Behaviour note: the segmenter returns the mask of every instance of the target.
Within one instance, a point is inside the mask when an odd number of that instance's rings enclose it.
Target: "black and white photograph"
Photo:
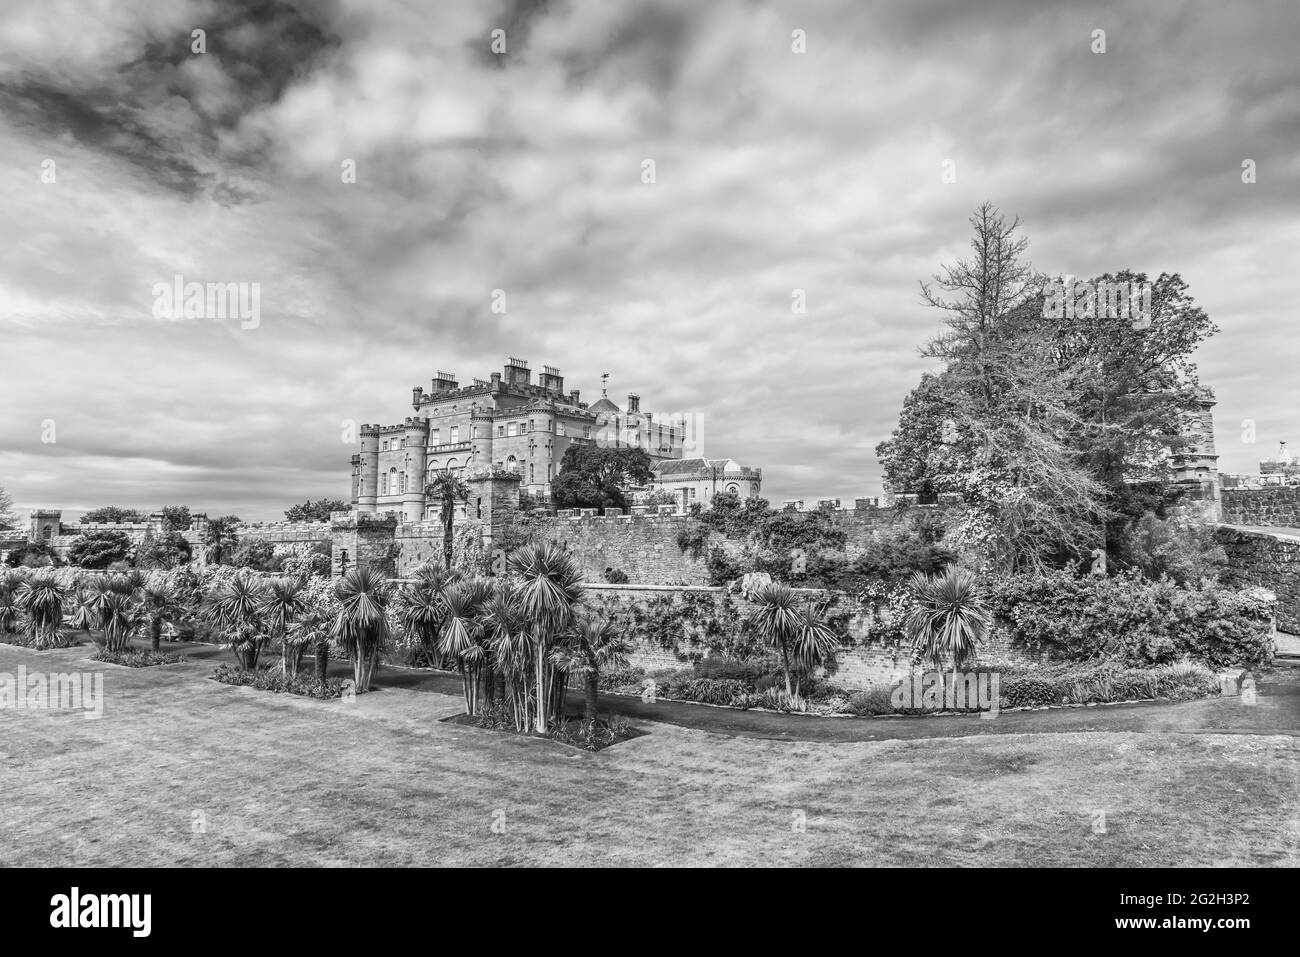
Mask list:
[[[406,869],[962,869],[955,879],[1049,867],[1112,883],[1069,909],[1111,939],[1201,933],[1221,947],[1249,946],[1270,910],[1233,875],[1300,866],[1300,271],[1300,4],[1294,2],[931,0],[1,0],[0,57],[0,866],[61,875],[24,923],[132,941],[179,908],[163,870],[230,891],[220,872],[239,867],[272,911],[293,868],[341,905],[372,871],[400,881]],[[1028,875],[1002,889],[1052,914],[1051,883]],[[202,919],[224,943],[250,932],[225,908]],[[946,891],[895,905],[918,921]]]

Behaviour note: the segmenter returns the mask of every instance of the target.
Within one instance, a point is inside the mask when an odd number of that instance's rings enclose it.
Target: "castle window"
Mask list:
[[[510,436],[516,436],[518,433],[518,427],[517,423],[512,422],[508,424],[507,434]]]
[[[384,440],[381,444],[381,451],[389,451],[389,444],[387,440]]]
[[[547,481],[550,482],[552,478],[552,473],[553,465],[550,463],[548,463],[547,468]]]
[[[449,441],[451,444],[455,444],[459,442],[459,426],[452,426],[449,431],[450,432]]]
[[[405,438],[400,439],[400,448],[406,448],[407,442]]]
[[[399,475],[399,493],[404,494],[406,491],[406,473],[402,471]]]
[[[506,469],[513,471],[517,470],[517,465],[518,461],[515,455],[510,455],[506,461]]]
[[[397,493],[398,474],[395,467],[390,469],[388,477],[388,488],[386,494],[392,495]]]
[[[583,438],[590,438],[590,426],[583,426]]]
[[[530,419],[528,422],[528,431],[531,433],[534,429],[534,420]]]
[[[535,467],[533,463],[530,463],[529,468],[529,480],[531,484],[534,480],[535,474]]]
[[[441,444],[441,433],[440,429],[432,429],[430,435],[430,446],[436,446]]]
[[[505,425],[497,425],[497,437],[505,437]]]

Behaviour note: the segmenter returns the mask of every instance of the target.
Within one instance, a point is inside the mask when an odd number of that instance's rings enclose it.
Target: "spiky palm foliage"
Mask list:
[[[141,609],[147,621],[149,633],[151,650],[156,652],[160,650],[162,629],[165,622],[172,620],[182,612],[182,606],[175,590],[163,579],[154,584],[146,584],[140,592]]]
[[[0,632],[7,633],[12,632],[19,615],[19,608],[17,602],[17,591],[27,577],[25,570],[11,569],[0,574]]]
[[[798,599],[793,589],[782,583],[773,582],[763,585],[755,592],[753,600],[756,606],[750,620],[763,643],[780,652],[787,694],[793,694],[791,675],[791,648],[804,624],[804,619],[798,608]]]
[[[530,727],[534,644],[527,619],[520,606],[514,588],[508,580],[498,578],[491,594],[483,603],[480,613],[484,636],[488,644],[493,664],[504,680],[504,691],[517,731],[524,731]]]
[[[385,613],[390,597],[390,588],[387,577],[380,572],[368,567],[356,567],[347,572],[336,586],[336,595],[341,605],[333,626],[332,632],[346,650],[353,664],[355,688],[357,693],[368,692],[381,649],[388,639],[389,630]]]
[[[36,648],[41,649],[57,646],[60,626],[63,618],[63,603],[67,595],[67,590],[53,573],[45,572],[33,575],[24,580],[17,590],[15,602],[24,622],[26,629]]]
[[[565,641],[552,652],[552,659],[565,673],[582,675],[584,688],[584,717],[589,723],[597,720],[599,679],[602,672],[610,668],[626,667],[631,646],[610,619],[588,609],[577,614]]]
[[[134,633],[141,623],[139,607],[128,594],[112,591],[104,595],[99,608],[99,616],[105,650],[112,652],[122,652],[126,650]]]
[[[205,615],[229,637],[233,651],[241,667],[251,671],[255,669],[262,650],[268,640],[261,614],[265,591],[262,583],[248,575],[237,575],[212,594],[205,604]]]
[[[490,589],[482,582],[470,580],[460,582],[446,589],[442,597],[445,609],[439,629],[438,650],[455,661],[462,680],[467,714],[473,715],[477,712],[479,673],[488,658],[488,650],[482,641],[483,625],[480,616],[483,603],[490,595]]]
[[[435,656],[439,633],[447,610],[443,596],[447,586],[455,579],[459,581],[459,576],[442,571],[425,569],[418,573],[414,581],[403,586],[397,596],[400,619],[407,632],[419,639],[424,655]]]
[[[76,630],[89,632],[99,627],[98,607],[101,595],[85,584],[78,584],[68,599],[68,603],[71,609],[68,619],[69,627]]]
[[[534,673],[536,685],[535,728],[540,733],[547,732],[547,712],[563,709],[563,676],[548,658],[550,652],[570,623],[574,609],[584,596],[583,580],[579,567],[568,551],[552,542],[524,546],[510,556],[509,567],[516,580],[516,592],[519,608],[528,621],[534,648]]]
[[[266,628],[269,640],[281,642],[281,668],[286,676],[296,676],[305,650],[305,645],[289,639],[289,634],[293,625],[307,609],[302,580],[291,577],[278,577],[264,584],[259,610],[259,615]]]
[[[816,667],[823,664],[834,655],[840,644],[840,636],[826,618],[827,606],[825,602],[815,602],[809,599],[801,616],[801,621],[791,641],[790,650],[792,662],[797,674],[794,693],[800,694],[800,676],[812,674]]]
[[[299,663],[307,647],[313,647],[315,656],[315,677],[322,682],[326,679],[328,671],[331,619],[328,613],[318,608],[309,608],[292,626],[285,639],[296,652]]]
[[[975,659],[978,642],[982,641],[991,624],[991,616],[978,594],[975,575],[951,564],[945,571],[934,575],[916,571],[908,582],[908,588],[917,605],[905,619],[905,629],[913,643],[913,665],[927,660],[939,668],[945,656],[951,659],[954,671],[964,667]]]
[[[426,500],[437,500],[440,504],[440,518],[444,532],[444,567],[449,571],[452,567],[454,535],[453,529],[455,504],[468,501],[469,488],[462,480],[449,471],[444,470],[436,473],[431,481],[425,487]]]

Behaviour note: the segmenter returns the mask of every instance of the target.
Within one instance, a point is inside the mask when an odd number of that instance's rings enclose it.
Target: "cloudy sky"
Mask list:
[[[1080,276],[1121,269],[1179,272],[1222,331],[1198,355],[1202,380],[1218,392],[1217,437],[1225,471],[1248,471],[1283,438],[1300,447],[1300,348],[1295,334],[1300,230],[1300,4],[953,2],[457,2],[210,0],[4,0],[0,14],[0,476],[20,508],[187,503],[197,510],[270,520],[294,501],[349,492],[345,422],[393,422],[410,413],[409,390],[441,369],[484,379],[511,355],[557,366],[592,401],[607,371],[613,399],[640,392],[644,409],[701,412],[707,453],[763,467],[768,498],[878,495],[875,444],[890,433],[903,397],[926,367],[916,351],[938,320],[919,303],[917,282],[964,251],[970,211],[985,198],[1023,218],[1035,267]],[[260,323],[155,315],[154,285],[186,281],[260,284]],[[806,291],[807,315],[791,313],[794,289]],[[1243,160],[1255,160],[1257,183],[1242,184]],[[492,30],[505,30],[506,53],[492,53]],[[1257,444],[1242,442],[1242,420],[1254,420]],[[206,53],[193,53],[193,30],[204,29]],[[506,312],[492,311],[493,290],[505,291]],[[1105,30],[1105,53],[1092,52],[1094,30]]]

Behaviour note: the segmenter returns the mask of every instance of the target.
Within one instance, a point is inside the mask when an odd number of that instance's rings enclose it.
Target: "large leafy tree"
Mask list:
[[[192,523],[192,516],[189,507],[184,505],[169,505],[162,507],[162,531],[167,532],[179,532],[188,530]]]
[[[137,551],[137,563],[144,567],[174,568],[186,564],[191,560],[192,548],[188,540],[180,532],[167,532],[155,539],[142,542]]]
[[[560,473],[552,483],[552,500],[558,508],[628,508],[627,490],[632,487],[648,485],[653,479],[650,458],[644,450],[636,449],[596,447],[582,445],[571,445],[562,457]]]
[[[351,511],[351,505],[341,500],[322,499],[317,501],[308,500],[302,504],[296,504],[284,512],[287,521],[328,521],[332,511]]]
[[[1115,553],[1127,527],[1151,506],[1142,486],[1129,480],[1168,478],[1168,454],[1186,447],[1190,420],[1197,411],[1201,392],[1191,355],[1200,344],[1218,329],[1194,302],[1179,274],[1162,274],[1152,282],[1151,314],[1136,322],[1129,316],[1083,315],[1050,320],[1056,327],[1056,356],[1059,369],[1071,379],[1070,399],[1075,420],[1067,439],[1081,462],[1101,483],[1111,515],[1105,527],[1107,552]],[[1147,274],[1124,271],[1091,279],[1093,286],[1105,282],[1142,285],[1148,282]]]
[[[79,520],[82,524],[96,524],[105,523],[109,524],[132,523],[138,523],[147,521],[148,516],[137,510],[123,508],[115,506],[104,506],[84,513]]]
[[[1072,550],[1091,548],[1107,515],[1103,488],[1073,452],[1066,438],[1079,425],[1076,407],[1078,380],[1058,362],[1055,327],[1044,321],[1042,303],[1043,277],[1032,270],[1024,256],[1029,241],[1018,235],[1020,219],[1009,220],[988,202],[972,214],[971,255],[945,267],[930,283],[921,282],[922,301],[943,314],[941,331],[922,348],[922,355],[942,363],[952,420],[936,438],[974,449],[974,462],[956,478],[969,507],[968,520],[959,533],[981,544],[995,563],[1014,568],[1040,567]]]
[[[105,569],[115,562],[124,560],[130,555],[132,548],[131,538],[124,532],[113,530],[100,530],[87,533],[76,538],[69,549],[68,560],[73,565],[90,569]]]
[[[3,486],[0,486],[0,529],[16,527],[18,519],[13,509],[13,499]]]

